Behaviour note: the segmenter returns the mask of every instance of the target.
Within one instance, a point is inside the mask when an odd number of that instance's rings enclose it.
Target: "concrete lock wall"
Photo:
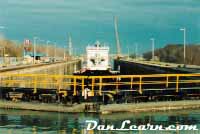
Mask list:
[[[76,61],[71,61],[59,63],[52,64],[36,67],[29,68],[17,70],[9,71],[8,74],[11,74],[10,76],[6,74],[7,75],[0,74],[1,80],[1,86],[4,87],[13,87],[34,88],[36,85],[36,88],[40,88],[57,89],[58,87],[58,83],[65,80],[60,80],[59,78],[53,77],[46,77],[45,74],[51,75],[70,75],[74,72],[81,69],[81,60],[74,60]],[[23,74],[42,74],[40,77],[26,76],[20,75]],[[16,82],[10,82],[2,83],[2,81],[6,81],[4,80],[11,80]],[[20,74],[16,76],[12,76],[12,74],[18,74]],[[64,86],[60,84],[60,88],[64,88]],[[34,85],[35,80],[38,82],[36,83],[38,84]],[[17,81],[21,81],[19,80],[23,81],[18,83]],[[41,76],[43,75],[44,73],[44,76]],[[51,83],[53,84],[48,84]],[[69,81],[68,79],[67,81]],[[43,84],[42,82],[43,80]]]
[[[145,74],[162,74],[179,73],[185,73],[182,71],[178,70],[175,68],[164,67],[158,66],[150,65],[139,63],[133,61],[119,60],[114,60],[114,69],[117,70],[118,70],[119,67],[120,69],[120,74],[128,75],[132,74],[136,74],[140,75]]]
[[[48,74],[55,75],[53,74],[60,75],[68,75],[73,74],[73,72],[80,69],[81,67],[81,61],[79,60],[75,60],[77,61],[71,61],[67,62],[59,63],[48,65],[43,66],[34,68],[21,70],[17,71],[17,73],[24,74]]]

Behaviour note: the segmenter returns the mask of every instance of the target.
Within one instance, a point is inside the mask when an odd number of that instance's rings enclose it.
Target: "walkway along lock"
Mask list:
[[[169,90],[175,93],[179,93],[185,90],[188,90],[188,93],[199,94],[200,86],[200,74],[163,74],[141,75],[126,75],[94,76],[90,76],[58,75],[36,74],[10,74],[6,73],[0,75],[0,83],[2,88],[12,88],[21,89],[32,90],[33,94],[40,93],[42,91],[50,91],[57,90],[56,94],[60,94],[64,97],[71,95],[72,96],[80,96],[84,93],[86,88],[88,89],[88,96],[101,96],[104,94],[113,92],[117,95],[123,94],[124,92],[128,92],[133,95],[135,94],[144,95],[148,91],[151,95],[158,91],[166,92]],[[41,90],[39,93],[38,90]]]

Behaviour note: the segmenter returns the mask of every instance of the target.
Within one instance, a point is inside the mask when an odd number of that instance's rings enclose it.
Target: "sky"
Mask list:
[[[116,53],[114,26],[114,16],[118,16],[118,28],[120,39],[122,53],[127,53],[129,48],[129,53],[134,53],[136,44],[138,44],[138,51],[141,53],[151,50],[151,43],[150,38],[155,38],[155,45],[157,49],[163,47],[167,44],[174,43],[183,43],[183,32],[179,29],[185,27],[186,29],[186,38],[187,43],[200,43],[200,0],[103,0],[44,0],[0,0],[0,37],[19,42],[23,42],[24,39],[28,39],[33,40],[33,37],[38,37],[42,39],[37,41],[38,44],[45,43],[41,40],[49,40],[53,43],[56,43],[59,47],[67,46],[68,36],[70,34],[72,38],[73,45],[75,53],[83,53],[85,48],[88,44],[92,44],[98,40],[102,43],[109,45],[111,49],[111,53]]]

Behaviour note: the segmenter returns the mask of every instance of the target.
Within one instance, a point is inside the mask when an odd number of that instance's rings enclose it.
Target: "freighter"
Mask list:
[[[99,40],[98,42],[97,40],[96,43],[92,46],[87,46],[86,49],[86,54],[85,58],[83,62],[83,65],[81,70],[75,72],[74,75],[86,75],[88,76],[93,75],[91,76],[98,75],[105,75],[118,74],[118,71],[112,71],[111,64],[110,65],[109,51],[109,47],[105,45],[100,44]]]
[[[78,85],[77,89],[79,93],[76,94],[80,94],[76,97],[75,97],[77,102],[81,101],[89,101],[93,102],[98,101],[102,102],[107,103],[108,98],[107,97],[103,97],[96,92],[96,93],[91,92],[91,86],[92,80],[88,78],[91,76],[97,76],[116,75],[120,73],[117,71],[113,71],[110,63],[109,52],[109,47],[105,45],[100,44],[100,43],[98,40],[94,45],[86,47],[86,54],[85,58],[83,62],[82,69],[80,70],[75,72],[74,75],[85,76],[89,77],[87,78],[85,82],[85,89],[83,93],[82,88],[83,87],[79,86]],[[115,82],[111,79],[106,79],[108,80],[104,80],[101,82]],[[109,86],[102,88],[105,90],[109,90],[110,87]],[[95,87],[94,90],[98,90],[99,88],[100,87]],[[77,82],[81,83],[81,81],[77,80]],[[95,80],[96,82],[99,80]]]

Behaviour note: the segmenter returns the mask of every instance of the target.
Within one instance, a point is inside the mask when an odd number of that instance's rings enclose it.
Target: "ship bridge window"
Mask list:
[[[91,62],[95,65],[96,65],[95,59],[90,59]]]

